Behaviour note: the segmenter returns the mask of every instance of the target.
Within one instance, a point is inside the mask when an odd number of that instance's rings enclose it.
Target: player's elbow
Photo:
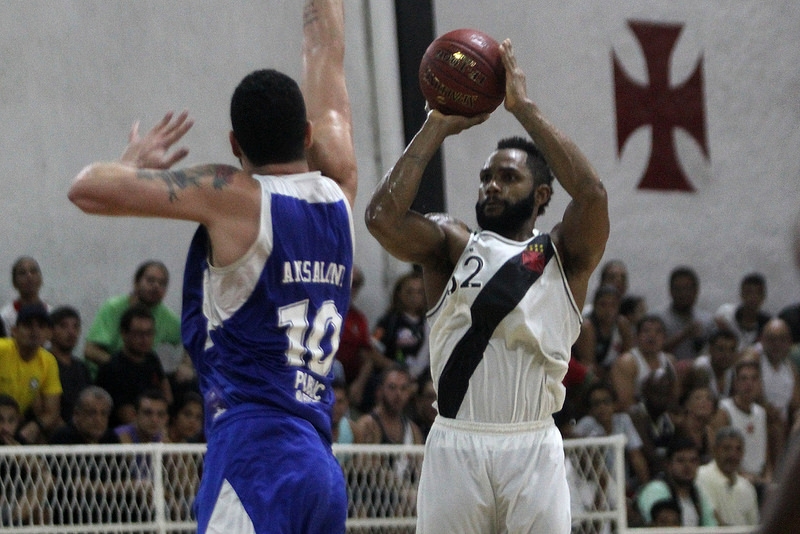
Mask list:
[[[84,168],[77,176],[71,185],[68,194],[68,199],[85,213],[98,213],[102,211],[91,184],[94,173],[94,166],[91,165]]]

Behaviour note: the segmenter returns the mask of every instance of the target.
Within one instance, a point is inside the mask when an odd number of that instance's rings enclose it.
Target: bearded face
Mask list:
[[[477,202],[475,208],[478,225],[484,230],[488,230],[503,235],[510,235],[515,233],[530,219],[534,212],[534,201],[536,189],[535,186],[526,198],[514,203],[507,200],[487,197]],[[490,202],[493,204],[500,204],[502,209],[493,209],[493,215],[486,215],[486,205]]]

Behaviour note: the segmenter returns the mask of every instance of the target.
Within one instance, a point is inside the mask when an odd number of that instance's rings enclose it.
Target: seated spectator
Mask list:
[[[716,429],[731,426],[736,428],[742,433],[744,442],[744,453],[739,472],[744,476],[761,492],[772,480],[774,464],[773,448],[770,444],[772,437],[769,431],[767,413],[764,407],[756,403],[761,391],[760,368],[759,363],[751,360],[742,360],[736,364],[734,378],[734,393],[732,397],[721,400],[711,425]]]
[[[617,288],[608,284],[599,287],[594,295],[592,311],[585,318],[581,326],[580,334],[572,349],[572,354],[579,361],[590,369],[601,380],[605,380],[612,364],[620,355],[630,350],[633,345],[633,336],[631,327],[627,319],[619,313],[620,298]]]
[[[679,419],[676,423],[676,433],[690,438],[697,447],[701,464],[706,463],[712,459],[712,448],[714,429],[711,423],[717,409],[716,399],[709,386],[704,383],[689,384],[686,387],[680,402],[681,410]]]
[[[119,328],[123,343],[123,347],[108,364],[102,366],[98,373],[96,383],[110,393],[114,401],[114,410],[111,420],[112,427],[132,423],[135,417],[135,405],[137,397],[143,392],[152,388],[160,389],[169,404],[172,400],[171,389],[159,359],[152,350],[155,333],[154,320],[147,307],[135,306],[128,309],[123,313]]]
[[[618,409],[625,412],[641,398],[641,385],[653,370],[670,368],[672,373],[676,374],[673,356],[663,351],[665,335],[664,322],[656,315],[647,315],[637,325],[636,334],[637,346],[619,357],[611,368],[610,380],[618,399]],[[680,390],[676,381],[676,392]]]
[[[22,439],[18,434],[18,430],[21,420],[21,415],[17,401],[8,394],[0,394],[0,445],[18,445],[25,443],[20,441]]]
[[[665,328],[665,335],[664,350],[674,355],[676,360],[693,360],[699,356],[715,326],[713,316],[710,312],[697,308],[696,304],[700,289],[699,277],[691,267],[682,266],[676,268],[671,272],[669,280],[669,290],[671,301],[669,305],[658,313],[664,322]]]
[[[51,486],[51,480],[44,463],[36,456],[3,456],[0,465],[0,526],[15,526],[44,524],[49,516],[45,505],[47,492]],[[0,446],[19,445],[25,443],[17,433],[21,419],[21,415],[18,404],[14,398],[5,394],[0,394]]]
[[[365,282],[363,272],[358,266],[354,265],[351,286],[351,303],[344,320],[340,344],[335,358],[342,363],[350,403],[354,406],[359,406],[362,401],[365,387],[375,365],[380,362],[383,356],[378,350],[371,334],[367,317],[354,303],[358,296]]]
[[[681,526],[689,527],[706,526],[717,526],[713,507],[704,492],[696,483],[697,470],[700,464],[699,459],[699,453],[693,441],[685,437],[677,436],[670,444],[668,448],[667,468],[663,479],[654,479],[641,488],[636,499],[637,506],[646,524],[652,523],[652,509],[657,502],[664,500],[672,499],[679,504],[681,511]]]
[[[335,399],[334,405],[332,411],[332,428],[333,442],[339,444],[347,444],[360,443],[364,440],[360,432],[360,428],[349,417],[350,404],[346,386],[344,380],[334,380],[332,387],[334,391]]]
[[[627,294],[628,288],[628,271],[627,267],[623,261],[617,259],[613,259],[604,263],[599,272],[600,276],[598,287],[606,286],[610,286],[616,289],[620,299],[624,298]],[[593,302],[587,302],[583,308],[582,315],[587,318],[593,310]]]
[[[412,380],[427,370],[429,363],[429,354],[427,350],[427,327],[425,318],[426,304],[422,277],[420,273],[413,271],[400,277],[395,283],[390,307],[377,323],[373,336],[381,348],[382,356],[374,362],[372,373],[366,383],[361,403],[358,408],[361,413],[369,413],[376,402],[375,393],[383,371],[396,363],[403,365],[409,370]]]
[[[626,318],[631,326],[632,333],[635,337],[635,328],[643,316],[644,317],[647,313],[647,306],[645,298],[639,295],[631,295],[629,294],[622,298],[620,302],[620,314]]]
[[[202,396],[198,393],[190,391],[183,394],[179,399],[170,409],[170,414],[167,432],[167,437],[166,441],[173,443],[201,443],[205,441],[203,432],[204,416],[204,405]]]
[[[377,393],[378,402],[375,408],[369,413],[362,415],[356,423],[365,443],[384,444],[423,444],[422,432],[417,425],[407,417],[406,412],[411,396],[411,377],[407,370],[400,364],[394,364],[383,372]]]
[[[717,330],[710,337],[706,354],[700,356],[694,361],[693,369],[706,375],[708,384],[715,395],[718,399],[730,397],[733,379],[733,368],[738,356],[737,350],[738,340],[735,334],[727,330]]]
[[[170,377],[177,372],[180,366],[188,364],[182,346],[179,317],[163,303],[169,280],[169,273],[166,266],[160,261],[150,260],[139,265],[134,275],[133,286],[131,293],[110,298],[101,305],[87,333],[85,348],[85,359],[99,366],[108,363],[114,354],[122,350],[123,342],[119,328],[121,318],[126,310],[135,305],[143,306],[149,310],[155,322],[152,349],[158,356],[162,366]]]
[[[631,493],[638,487],[646,483],[651,479],[647,462],[642,452],[642,442],[628,414],[624,412],[615,412],[615,401],[613,389],[605,383],[598,382],[589,386],[587,397],[588,410],[589,414],[579,420],[574,430],[575,437],[596,437],[623,434],[626,438],[626,477],[628,481],[628,488]],[[613,456],[609,456],[606,460],[609,472],[614,472]]]
[[[672,498],[657,501],[651,508],[652,521],[648,526],[657,528],[662,527],[678,527],[682,526],[681,511],[680,505]]]
[[[0,318],[6,335],[10,335],[13,328],[16,324],[18,311],[24,306],[32,304],[43,305],[49,313],[51,307],[41,299],[39,294],[43,283],[42,273],[38,262],[30,256],[24,256],[17,259],[12,266],[11,274],[13,287],[18,293],[18,297],[0,308]]]
[[[109,426],[109,420],[113,406],[112,398],[105,390],[98,386],[90,385],[83,389],[76,400],[71,419],[54,433],[50,441],[51,444],[116,444],[120,443],[118,436]]]
[[[120,443],[139,443],[162,442],[166,434],[168,417],[168,402],[160,389],[151,389],[143,392],[136,398],[135,415],[133,422],[115,427],[114,431],[120,439]]]
[[[21,307],[17,316],[17,323],[12,329],[12,337],[0,339],[0,393],[6,393],[16,400],[23,415],[23,422],[19,432],[26,443],[35,444],[46,443],[51,432],[60,425],[60,400],[62,389],[58,374],[58,366],[54,356],[43,348],[43,344],[50,334],[50,316],[43,304],[32,304]]]
[[[759,522],[759,506],[755,488],[748,480],[738,474],[744,452],[744,438],[741,431],[733,427],[722,427],[716,432],[713,456],[713,460],[698,469],[697,484],[705,492],[715,510],[719,525],[724,526],[756,526]]]
[[[763,311],[762,307],[767,297],[766,279],[759,273],[750,273],[743,278],[740,284],[740,303],[724,303],[716,310],[714,317],[717,327],[722,330],[727,330],[735,334],[739,340],[738,350],[742,351],[759,341],[762,330],[771,316]]]
[[[648,465],[648,471],[651,477],[658,475],[664,472],[666,465],[667,446],[675,435],[675,426],[671,413],[678,405],[675,386],[677,379],[670,367],[649,373],[642,387],[642,400],[630,408],[628,412],[642,442],[642,450]]]
[[[423,437],[423,443],[427,438],[428,433],[437,415],[437,410],[434,404],[436,400],[436,392],[434,388],[432,377],[430,373],[424,373],[417,378],[416,390],[411,405],[411,418],[419,427]]]
[[[790,329],[792,338],[792,343],[796,345],[800,344],[800,302],[786,307],[779,312],[778,317],[784,320]]]
[[[50,350],[55,357],[58,365],[59,376],[62,387],[61,406],[61,418],[63,422],[70,421],[74,405],[81,391],[92,383],[90,371],[83,361],[75,357],[73,352],[78,343],[81,330],[81,319],[79,313],[73,307],[63,306],[53,310],[50,316],[52,327]]]

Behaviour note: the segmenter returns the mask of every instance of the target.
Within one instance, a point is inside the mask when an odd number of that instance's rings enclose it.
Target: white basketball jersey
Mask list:
[[[459,260],[448,285],[436,306],[429,312],[431,367],[434,384],[437,390],[437,408],[442,416],[461,420],[490,423],[519,423],[546,419],[562,407],[565,391],[561,382],[567,370],[571,347],[579,335],[581,315],[568,286],[558,254],[549,235],[536,232],[529,242],[516,242],[487,231],[472,235]]]

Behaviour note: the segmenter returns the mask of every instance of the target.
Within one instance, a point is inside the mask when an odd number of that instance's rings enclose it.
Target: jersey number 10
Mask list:
[[[309,316],[309,303],[308,299],[284,306],[279,309],[279,326],[285,327],[288,340],[288,347],[286,353],[289,365],[303,367],[322,376],[326,376],[329,372],[333,363],[333,357],[339,346],[341,329],[343,320],[333,300],[324,301],[313,318]],[[327,353],[323,348],[323,340],[328,340],[330,349]]]

